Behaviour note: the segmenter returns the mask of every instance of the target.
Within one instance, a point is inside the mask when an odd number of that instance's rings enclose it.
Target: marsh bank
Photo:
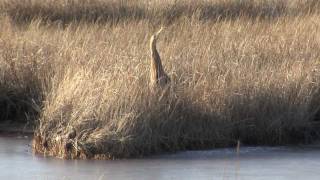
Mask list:
[[[319,2],[314,0],[241,1],[235,0],[222,1],[218,0],[202,1],[197,4],[190,0],[174,1],[112,1],[59,1],[47,0],[43,1],[1,0],[0,21],[0,120],[17,120],[21,118],[27,123],[34,120],[36,125],[35,144],[35,151],[54,156],[69,158],[118,158],[137,157],[172,151],[234,146],[238,140],[248,145],[280,145],[292,143],[310,143],[320,137],[320,121],[319,116],[320,88],[320,23]],[[159,39],[158,47],[166,71],[172,80],[168,94],[151,94],[148,89],[149,66],[150,58],[148,47],[149,38],[161,25],[167,26]]]

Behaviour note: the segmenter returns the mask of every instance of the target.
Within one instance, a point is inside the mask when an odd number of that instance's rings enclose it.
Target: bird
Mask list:
[[[150,85],[152,89],[159,88],[161,89],[166,87],[169,82],[171,81],[169,77],[164,70],[159,53],[158,53],[156,45],[159,35],[163,30],[165,28],[161,27],[159,31],[152,35],[150,39],[150,51],[151,55],[150,70]]]

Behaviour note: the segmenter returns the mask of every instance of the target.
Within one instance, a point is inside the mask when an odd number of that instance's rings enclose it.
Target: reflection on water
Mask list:
[[[315,146],[295,147],[242,147],[238,158],[234,149],[222,149],[207,151],[190,151],[173,154],[164,155],[140,159],[125,160],[105,161],[83,160],[64,160],[31,155],[30,139],[25,137],[0,137],[0,179],[42,179],[88,179],[92,180],[109,179],[208,179],[255,179],[301,179],[305,180],[310,179],[320,180],[320,148]]]

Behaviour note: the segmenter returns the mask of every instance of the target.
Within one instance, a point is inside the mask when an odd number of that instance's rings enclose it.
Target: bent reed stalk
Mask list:
[[[71,6],[44,5],[39,1],[31,5],[17,2],[16,6],[40,11],[25,11],[35,15],[21,23],[21,16],[11,8],[0,16],[0,63],[0,99],[4,116],[1,120],[13,118],[12,114],[19,112],[29,118],[36,118],[36,127],[33,146],[36,152],[63,158],[88,158],[105,159],[138,157],[163,152],[233,146],[240,140],[242,144],[271,145],[294,143],[307,143],[319,139],[320,105],[320,46],[319,29],[320,15],[317,11],[303,9],[308,5],[303,6],[285,1],[277,1],[276,9],[266,1],[244,1],[240,4],[233,1],[215,1],[210,4],[194,11],[188,1],[182,1],[176,6],[162,4],[152,7],[162,13],[158,22],[170,22],[157,45],[171,79],[167,96],[158,96],[149,90],[150,72],[150,36],[155,30],[157,23],[153,23],[151,14],[145,14],[144,18],[129,19],[124,16],[102,22],[90,21],[88,19],[74,18],[84,5],[75,4],[73,11],[69,11]],[[40,17],[36,12],[46,13],[50,8],[55,16]],[[264,9],[265,16],[255,15],[256,9]],[[214,13],[223,15],[218,21]],[[190,7],[181,12],[178,7]],[[173,12],[180,13],[179,18]],[[118,12],[131,13],[124,10]],[[116,4],[124,6],[129,4]]]

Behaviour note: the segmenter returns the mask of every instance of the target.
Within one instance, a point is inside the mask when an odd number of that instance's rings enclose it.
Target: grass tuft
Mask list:
[[[202,1],[194,4],[189,1],[109,1],[15,1],[3,0],[1,4],[0,35],[0,120],[4,121],[9,119],[35,122],[36,126],[34,145],[35,151],[49,155],[66,158],[89,158],[106,159],[136,157],[156,153],[190,149],[199,149],[230,146],[236,145],[239,139],[243,144],[266,145],[273,145],[293,143],[308,143],[319,138],[320,80],[320,46],[319,29],[320,15],[318,11],[319,3],[315,1],[231,1]],[[148,47],[149,37],[163,24],[167,26],[160,38],[158,46],[164,66],[172,81],[168,90],[151,93],[148,88],[150,57]]]

